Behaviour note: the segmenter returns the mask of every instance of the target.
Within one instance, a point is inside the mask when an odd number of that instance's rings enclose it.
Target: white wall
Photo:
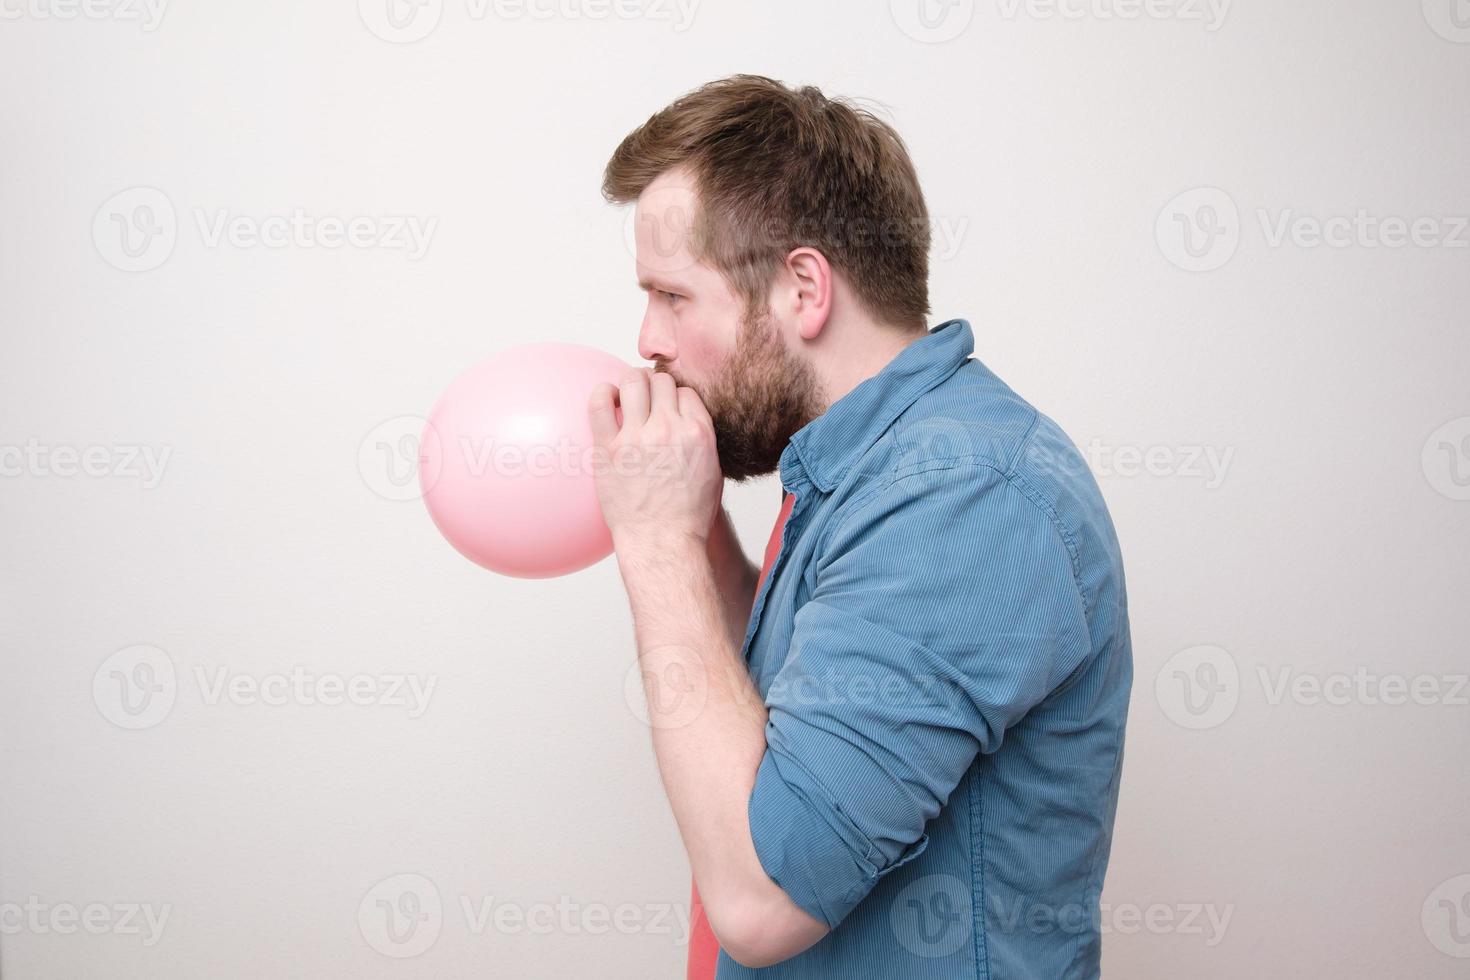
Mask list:
[[[1038,0],[935,3],[936,28],[923,29],[915,5],[625,0],[630,20],[567,0],[547,19],[466,0],[426,0],[421,19],[396,32],[381,1],[172,3],[156,24],[134,3],[3,0],[0,30],[0,441],[10,474],[0,479],[0,780],[0,970],[4,977],[679,977],[687,869],[642,726],[623,694],[633,638],[614,562],[548,582],[503,579],[468,564],[439,539],[418,501],[394,501],[391,474],[359,463],[359,447],[427,409],[449,378],[494,349],[545,338],[594,344],[633,362],[641,307],[620,213],[598,197],[601,165],[625,133],[682,91],[733,71],[753,71],[879,102],[910,144],[937,224],[932,321],[969,317],[982,359],[1066,427],[1097,464],[1129,562],[1137,679],[1104,923],[1106,975],[1121,978],[1463,976],[1470,959],[1470,795],[1466,690],[1470,522],[1470,232],[1466,232],[1470,31],[1453,27],[1451,0],[1216,4],[1155,0],[1132,20],[1127,0],[1067,0],[1065,18]],[[314,675],[433,678],[428,708],[212,703],[198,676],[265,678],[297,667]],[[436,220],[426,249],[211,246],[206,227],[222,213],[255,221],[299,209],[308,217]],[[177,692],[170,711],[138,731],[114,725],[92,680],[109,656],[139,644],[163,650]],[[1272,240],[1278,222],[1423,217],[1419,242],[1390,249],[1366,221],[1338,248]],[[172,253],[144,252],[132,273],[105,215],[153,203],[161,191],[178,222]],[[373,925],[377,898],[423,887],[427,878],[443,904],[410,959]],[[758,555],[779,504],[775,478],[727,494],[749,552]],[[98,449],[93,477],[17,455],[24,447]],[[1205,221],[1214,205],[1224,234],[1191,259],[1174,220]],[[156,482],[125,458],[135,449],[168,454]],[[1419,676],[1422,705],[1380,703]],[[156,937],[126,906],[169,916]]]

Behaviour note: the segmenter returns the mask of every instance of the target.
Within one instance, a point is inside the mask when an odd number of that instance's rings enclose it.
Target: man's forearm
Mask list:
[[[661,541],[617,542],[618,562],[630,600],[658,767],[713,931],[730,954],[749,963],[778,961],[814,943],[826,930],[799,909],[765,873],[754,850],[746,809],[765,748],[766,708],[750,680],[729,633],[728,620],[706,544],[689,537]]]
[[[694,541],[670,541],[618,545],[618,563],[629,596],[659,769],[707,909],[717,907],[723,885],[741,876],[731,861],[741,842],[755,859],[744,812],[764,749],[766,710],[733,649],[711,562]]]

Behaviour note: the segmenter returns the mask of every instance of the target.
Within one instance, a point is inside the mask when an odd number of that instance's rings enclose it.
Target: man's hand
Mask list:
[[[595,475],[602,514],[618,548],[658,548],[663,541],[689,539],[706,545],[719,514],[724,480],[719,466],[713,423],[701,399],[692,388],[678,386],[670,375],[641,367],[627,374],[618,386],[602,383],[589,396],[588,411],[595,445],[605,453],[605,463]],[[617,422],[615,409],[621,407],[622,425]]]

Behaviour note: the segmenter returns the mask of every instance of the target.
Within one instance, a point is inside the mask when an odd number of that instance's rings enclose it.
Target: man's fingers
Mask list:
[[[648,379],[648,370],[639,368],[632,371],[625,375],[619,385],[620,401],[625,425],[642,426],[647,420],[650,408],[650,397]]]
[[[707,409],[699,395],[694,389],[687,387],[678,387],[677,394],[680,414],[692,418],[705,420],[713,429],[713,423]]]
[[[588,415],[595,446],[608,446],[620,430],[615,411],[616,406],[615,399],[619,392],[619,388],[613,384],[604,382],[597,385],[589,396]]]
[[[676,394],[676,385],[673,378],[669,374],[661,372],[653,372],[650,379],[651,399],[650,414],[664,412],[676,415],[680,414],[680,401]]]

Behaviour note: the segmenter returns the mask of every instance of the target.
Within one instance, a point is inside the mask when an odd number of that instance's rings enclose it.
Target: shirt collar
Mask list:
[[[831,492],[851,465],[886,431],[893,421],[922,395],[946,379],[970,357],[974,348],[972,328],[966,319],[958,318],[942,323],[900,351],[879,373],[864,380],[820,415],[794,433],[779,460],[780,481],[788,492],[805,477],[824,493]]]

